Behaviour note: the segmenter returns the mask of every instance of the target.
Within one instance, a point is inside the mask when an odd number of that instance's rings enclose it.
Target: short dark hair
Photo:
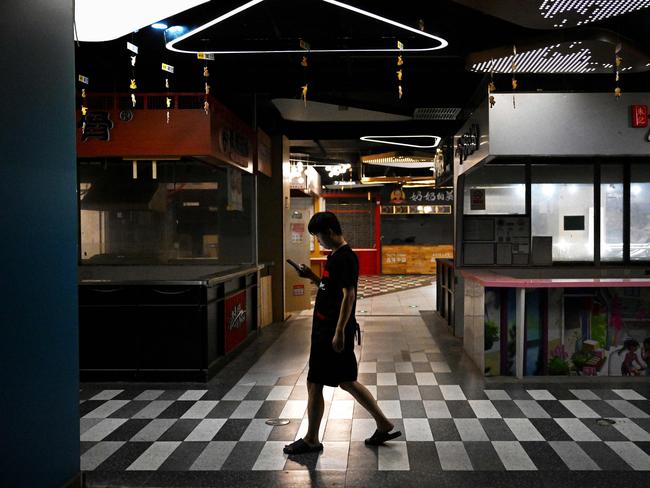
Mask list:
[[[334,213],[327,211],[323,212],[319,212],[313,215],[308,225],[308,230],[310,234],[314,235],[318,233],[325,233],[330,230],[337,235],[342,235],[342,231],[340,223],[338,219]]]

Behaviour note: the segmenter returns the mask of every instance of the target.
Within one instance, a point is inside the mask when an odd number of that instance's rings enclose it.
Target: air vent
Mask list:
[[[413,117],[416,120],[456,120],[461,110],[460,108],[453,108],[429,107],[427,108],[417,108],[414,110]]]

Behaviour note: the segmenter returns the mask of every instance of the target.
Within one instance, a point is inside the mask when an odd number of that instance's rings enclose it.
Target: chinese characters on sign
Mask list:
[[[428,191],[415,191],[409,195],[409,201],[418,203],[422,202],[433,203],[448,203],[453,202],[453,190],[432,190]]]

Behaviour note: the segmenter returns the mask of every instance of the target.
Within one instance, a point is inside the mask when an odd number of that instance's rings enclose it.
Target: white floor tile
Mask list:
[[[634,390],[628,389],[614,389],[612,391],[625,400],[646,400],[645,397]]]
[[[251,470],[256,471],[264,470],[268,471],[278,471],[283,470],[288,456],[282,452],[286,443],[281,441],[270,441],[265,442],[264,446]]]
[[[589,442],[587,441],[595,442],[600,441],[600,438],[587,427],[580,419],[574,418],[558,418],[554,421],[575,441],[580,442]]]
[[[104,403],[95,409],[84,416],[83,418],[106,418],[130,402],[127,400],[109,400]]]
[[[489,441],[489,438],[478,419],[468,418],[457,418],[453,420],[458,431],[462,441],[466,442],[475,441]]]
[[[419,389],[417,385],[398,385],[398,392],[400,400],[421,400],[421,394]]]
[[[401,406],[399,401],[387,400],[379,400],[378,404],[380,408],[388,419],[397,419],[402,418]]]
[[[550,441],[549,444],[571,471],[588,470],[600,470],[600,468],[585,452],[576,442],[566,441]]]
[[[190,470],[207,471],[216,471],[220,470],[237,443],[236,441],[216,441],[214,442],[210,442],[200,455],[199,455],[190,468]]]
[[[633,469],[639,471],[650,471],[650,457],[638,446],[631,442],[607,442],[605,443]]]
[[[165,442],[156,442],[153,444],[132,463],[127,469],[129,471],[152,471],[157,470],[178,447],[182,443],[178,441],[167,441]]]
[[[410,362],[396,362],[395,365],[396,373],[413,373],[414,371],[413,364]]]
[[[467,400],[460,386],[456,385],[440,385],[440,389],[444,399],[447,400]]]
[[[508,393],[504,390],[484,390],[485,393],[489,400],[511,400],[511,399]]]
[[[544,390],[543,389],[539,390],[527,390],[528,394],[535,400],[553,400],[557,399],[547,390]]]
[[[155,400],[150,403],[144,408],[131,417],[134,419],[152,419],[156,418],[165,410],[172,405],[173,401],[169,400]]]
[[[180,401],[197,401],[201,399],[207,392],[209,390],[188,390],[184,393],[177,399]]]
[[[363,441],[371,436],[375,432],[376,428],[376,422],[372,419],[353,419],[352,422],[351,437],[351,441],[355,442],[356,441],[358,442]]]
[[[280,418],[293,419],[302,419],[305,413],[307,405],[307,400],[288,400],[285,405],[280,415]]]
[[[411,418],[403,419],[406,441],[433,441],[433,437],[428,419]]]
[[[515,441],[493,441],[492,444],[506,470],[510,471],[531,470],[536,470],[537,468],[519,442]]]
[[[193,430],[185,440],[186,441],[197,441],[210,442],[223,426],[228,419],[203,419]]]
[[[279,401],[288,400],[291,393],[293,389],[293,386],[287,385],[283,385],[279,386],[274,386],[265,400],[270,401]]]
[[[508,418],[504,420],[518,441],[537,441],[542,442],[546,440],[543,436],[528,419],[516,418]]]
[[[574,396],[580,400],[599,400],[599,397],[592,391],[588,389],[571,389],[570,391]]]
[[[443,471],[473,471],[473,466],[462,442],[456,441],[437,441],[435,444],[438,455],[441,465]]]
[[[614,427],[630,441],[637,442],[650,442],[650,433],[645,430],[630,419],[622,418],[615,419]]]
[[[164,393],[164,390],[146,390],[140,394],[136,397],[135,396],[134,401],[151,401],[155,400],[161,395]]]
[[[580,418],[600,418],[601,416],[588,406],[581,400],[561,400],[560,403],[572,413],[575,417]]]
[[[186,419],[203,419],[215,408],[219,401],[213,400],[215,401],[197,401],[183,414],[181,418]]]
[[[125,390],[117,389],[119,390],[104,390],[100,392],[94,396],[90,398],[90,400],[97,401],[106,401],[111,400],[117,396]]]
[[[408,457],[407,445],[406,442],[396,442],[392,441],[378,449],[378,467],[379,471],[408,471],[410,468]]]
[[[243,401],[239,404],[235,410],[230,416],[230,418],[235,419],[250,419],[254,418],[258,411],[261,407],[264,401],[252,401]]]
[[[625,417],[632,418],[649,418],[650,416],[645,412],[626,400],[606,400],[607,403],[612,406],[616,409],[620,411]]]
[[[252,390],[253,385],[235,385],[221,400],[228,401],[242,401],[248,394]]]
[[[323,442],[324,447],[323,452],[319,455],[316,467],[316,471],[323,470],[344,471],[347,469],[347,465],[349,449],[349,442]]]
[[[416,379],[418,385],[427,386],[432,386],[438,384],[436,379],[434,373],[422,372],[415,373]]]
[[[515,403],[522,412],[527,418],[550,418],[550,415],[534,400],[521,400],[517,399],[519,400],[514,400]]]
[[[397,382],[396,373],[377,373],[377,386],[396,386]]]
[[[156,442],[176,421],[176,419],[153,419],[134,436],[131,439],[132,442]]]
[[[80,459],[80,469],[83,471],[90,471],[94,470],[121,448],[126,442],[99,442],[84,453]]]
[[[329,414],[329,419],[353,419],[354,400],[336,400],[331,403]]]
[[[450,373],[451,371],[450,367],[449,366],[446,362],[430,362],[430,364],[434,373]]]
[[[469,400],[469,403],[477,418],[501,418],[501,416],[490,400]]]
[[[436,419],[447,418],[451,418],[451,414],[447,406],[445,401],[439,400],[428,400],[423,402],[423,404],[428,418]]]
[[[111,433],[127,421],[129,419],[108,418],[110,419],[103,419],[94,426],[88,429],[85,433],[80,436],[80,440],[83,442],[97,442],[101,441]]]
[[[358,372],[361,373],[375,373],[377,372],[376,367],[376,362],[360,362],[358,368]]]

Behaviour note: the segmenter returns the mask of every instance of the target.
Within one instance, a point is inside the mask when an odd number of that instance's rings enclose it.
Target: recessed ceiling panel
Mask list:
[[[411,120],[411,117],[401,115],[368,110],[350,107],[344,107],[332,104],[310,101],[306,105],[302,100],[281,98],[272,100],[273,105],[278,109],[285,120],[307,122],[351,122],[406,121]]]
[[[556,29],[574,27],[593,23],[614,17],[650,8],[650,0],[496,0],[453,0],[458,3],[481,11],[485,13],[526,27],[540,29]]]

